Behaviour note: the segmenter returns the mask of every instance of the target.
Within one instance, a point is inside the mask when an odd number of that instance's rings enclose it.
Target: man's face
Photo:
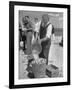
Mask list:
[[[39,22],[38,21],[38,19],[35,19],[35,23]]]
[[[49,21],[48,20],[45,16],[43,19],[45,24]]]
[[[42,16],[42,20],[44,23],[45,24],[49,21],[49,17],[47,15],[43,15],[45,16]]]

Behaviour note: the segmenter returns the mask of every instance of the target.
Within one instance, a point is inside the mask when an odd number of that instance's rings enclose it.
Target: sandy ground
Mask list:
[[[49,64],[52,64],[58,67],[59,67],[59,68],[61,72],[60,71],[62,77],[62,71],[63,67],[62,69],[63,65],[63,47],[59,46],[59,44],[57,44],[61,41],[61,37],[60,36],[58,37],[54,37],[56,38],[52,41],[50,49],[49,58]],[[19,79],[23,79],[26,78],[24,79],[28,78],[27,74],[29,73],[26,71],[28,59],[27,61],[26,57],[24,57],[24,53],[21,51],[20,50],[19,63]],[[47,76],[46,75],[46,77],[47,77]]]
[[[52,63],[58,67],[61,67],[63,64],[63,47],[60,46],[59,43],[61,41],[61,37],[55,37],[55,39],[56,40],[52,41],[50,49],[49,58],[49,64]]]

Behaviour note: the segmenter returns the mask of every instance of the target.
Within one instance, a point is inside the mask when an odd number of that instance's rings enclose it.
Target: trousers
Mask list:
[[[41,53],[39,55],[40,58],[45,58],[46,60],[46,66],[48,63],[49,54],[51,43],[51,39],[47,40],[41,43],[42,49]]]

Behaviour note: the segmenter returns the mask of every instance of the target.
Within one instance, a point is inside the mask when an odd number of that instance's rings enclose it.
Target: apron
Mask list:
[[[32,48],[31,50],[32,46],[32,36],[33,32],[32,31],[28,31],[27,34],[27,47],[26,54],[28,55],[32,54]]]
[[[26,41],[27,45],[26,54],[28,55],[32,54],[31,46],[32,38],[33,30],[29,29],[31,30],[26,31]],[[31,22],[29,22],[26,26],[27,29],[32,28]]]

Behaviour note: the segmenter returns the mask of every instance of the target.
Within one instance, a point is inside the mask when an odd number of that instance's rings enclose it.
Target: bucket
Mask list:
[[[46,60],[42,58],[40,58],[40,59],[37,64],[37,62],[32,63],[32,71],[34,75],[35,78],[45,78],[46,70]]]

